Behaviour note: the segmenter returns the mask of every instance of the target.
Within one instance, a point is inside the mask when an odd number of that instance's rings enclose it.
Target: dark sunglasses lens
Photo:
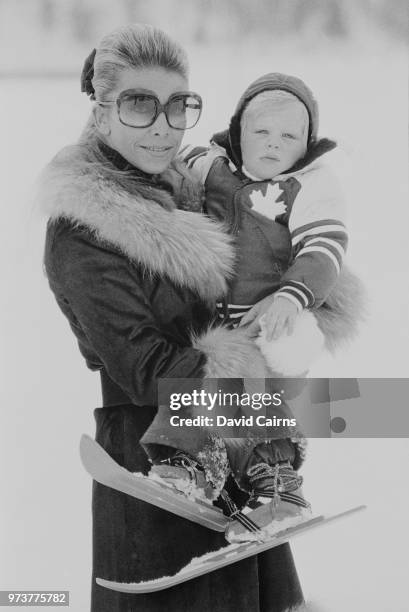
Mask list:
[[[193,96],[184,95],[173,98],[167,105],[167,116],[169,125],[176,129],[189,129],[195,126],[200,117],[202,106],[200,98],[197,98]]]
[[[125,124],[132,127],[146,127],[151,125],[156,115],[156,103],[155,98],[149,96],[138,94],[131,94],[123,97],[120,101],[119,112],[120,120]]]

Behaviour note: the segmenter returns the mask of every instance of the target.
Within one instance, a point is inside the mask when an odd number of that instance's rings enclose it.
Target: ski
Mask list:
[[[149,503],[215,531],[224,532],[232,520],[224,515],[220,509],[200,499],[191,499],[170,485],[164,484],[141,474],[135,474],[120,466],[97,442],[87,435],[83,435],[80,444],[80,453],[82,462],[87,472],[99,483]],[[234,563],[284,543],[297,536],[316,528],[363,510],[366,506],[358,506],[337,514],[327,516],[321,515],[310,518],[296,525],[284,529],[273,535],[268,535],[264,532],[249,534],[250,541],[229,544],[222,549],[194,559],[174,576],[166,576],[154,580],[135,583],[123,583],[96,577],[97,584],[109,589],[127,593],[146,593],[163,590]]]
[[[175,575],[162,577],[153,580],[136,583],[123,583],[96,577],[97,584],[108,589],[125,593],[132,593],[136,594],[149,593],[166,589],[222,568],[251,556],[261,553],[284,543],[297,536],[307,533],[316,528],[333,522],[363,510],[367,506],[358,506],[340,513],[328,516],[321,515],[277,533],[264,541],[254,541],[231,544],[220,550],[195,558]]]
[[[223,532],[231,520],[223,514],[222,510],[214,506],[210,502],[206,502],[199,499],[190,499],[183,493],[173,487],[147,477],[141,474],[136,475],[116,463],[108,453],[94,440],[89,436],[84,434],[81,438],[80,445],[80,454],[83,465],[92,478],[99,483],[151,504],[213,530]]]

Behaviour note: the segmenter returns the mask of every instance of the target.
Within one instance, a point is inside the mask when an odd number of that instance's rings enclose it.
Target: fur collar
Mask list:
[[[85,226],[98,241],[112,245],[132,260],[142,266],[146,273],[166,277],[178,286],[190,288],[207,302],[212,302],[226,292],[227,287],[226,280],[233,274],[234,254],[230,239],[223,226],[198,213],[177,209],[170,194],[165,192],[163,204],[152,199],[147,199],[146,187],[142,192],[137,182],[133,183],[132,191],[112,174],[105,171],[104,163],[89,163],[80,145],[64,149],[47,167],[41,177],[37,196],[42,210],[52,219],[65,218],[80,226]]]

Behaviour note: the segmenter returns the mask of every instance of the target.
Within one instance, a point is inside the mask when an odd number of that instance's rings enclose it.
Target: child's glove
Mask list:
[[[285,330],[289,336],[293,333],[295,325],[299,312],[297,305],[290,300],[284,297],[276,296],[267,310],[263,318],[267,341],[276,340],[281,337]]]

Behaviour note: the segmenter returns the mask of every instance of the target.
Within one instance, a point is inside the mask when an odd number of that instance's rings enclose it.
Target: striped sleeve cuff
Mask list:
[[[304,245],[298,253],[296,257],[300,257],[309,253],[319,253],[325,255],[333,264],[337,273],[339,275],[345,254],[344,248],[335,240],[323,237],[313,238],[305,241]]]
[[[323,220],[312,222],[295,229],[291,233],[291,239],[293,248],[299,243],[307,238],[324,237],[334,240],[345,246],[348,238],[345,225],[340,221],[333,219],[326,219]]]
[[[277,296],[284,297],[290,300],[297,305],[300,311],[306,308],[310,308],[314,305],[315,301],[314,295],[310,289],[303,283],[298,281],[287,281],[275,294],[276,298]]]

